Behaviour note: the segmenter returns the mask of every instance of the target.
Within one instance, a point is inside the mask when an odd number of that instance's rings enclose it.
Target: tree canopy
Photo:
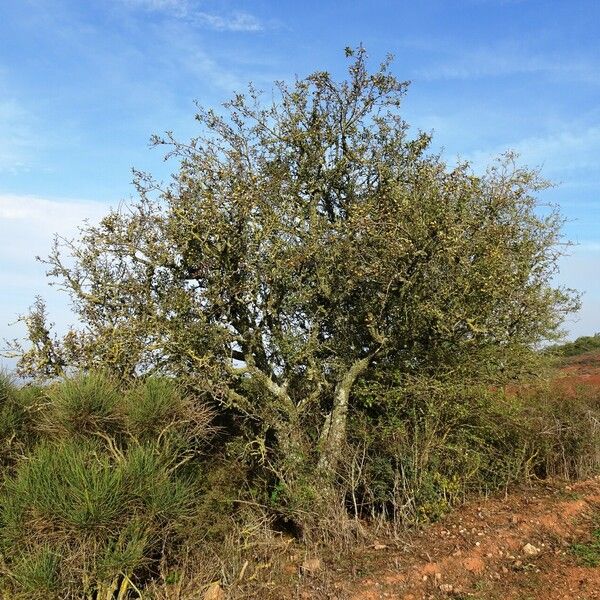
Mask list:
[[[259,423],[289,449],[312,439],[320,468],[333,469],[344,440],[348,408],[354,384],[377,369],[388,373],[489,378],[511,375],[532,347],[556,334],[565,315],[577,306],[576,295],[551,285],[561,253],[561,217],[556,210],[539,210],[538,193],[548,185],[535,170],[517,166],[513,155],[507,153],[480,175],[467,162],[449,166],[432,149],[429,133],[412,134],[401,115],[401,103],[409,85],[391,74],[389,58],[371,74],[364,49],[347,50],[348,78],[337,83],[328,72],[317,72],[292,84],[278,83],[269,99],[251,86],[225,104],[223,112],[198,108],[199,135],[185,144],[170,134],[152,139],[179,162],[171,181],[163,184],[145,173],[136,173],[137,201],[107,215],[98,225],[84,225],[77,240],[58,239],[47,261],[50,278],[69,295],[79,325],[59,339],[51,333],[41,299],[26,318],[31,345],[21,353],[20,374],[54,378],[68,371],[101,368],[125,379],[155,372],[182,377],[223,405]]]

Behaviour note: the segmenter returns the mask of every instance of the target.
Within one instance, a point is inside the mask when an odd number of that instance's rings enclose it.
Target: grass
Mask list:
[[[50,600],[58,597],[60,590],[60,574],[61,558],[49,547],[43,546],[36,551],[21,557],[15,563],[13,567],[13,577],[19,588],[18,592],[20,596],[36,600]]]
[[[47,391],[51,409],[48,415],[47,427],[61,434],[69,436],[79,436],[102,432],[114,434],[119,430],[119,416],[117,408],[120,398],[120,393],[115,383],[102,372],[81,375],[54,385]]]
[[[37,432],[11,469],[4,469],[0,496],[0,548],[4,563],[0,568],[0,582],[9,597],[37,598],[78,597],[84,592],[91,598],[100,600],[129,589],[160,571],[160,565],[167,555],[175,557],[186,536],[197,533],[193,518],[202,502],[200,471],[187,468],[210,432],[211,411],[183,396],[172,382],[151,379],[124,390],[102,374],[76,377],[45,389],[41,401],[39,391],[17,390],[7,379],[0,384],[0,425],[15,441],[21,438],[27,419],[37,419],[33,426]],[[33,399],[39,400],[39,408],[28,414]]]
[[[600,566],[600,528],[596,528],[592,533],[592,540],[586,543],[577,543],[572,545],[570,549],[572,553],[582,565],[589,567],[596,567]]]

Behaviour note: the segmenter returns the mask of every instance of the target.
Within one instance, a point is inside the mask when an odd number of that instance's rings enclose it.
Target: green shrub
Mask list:
[[[19,389],[14,384],[9,376],[0,372],[0,466],[5,467],[11,466],[17,457],[23,454],[26,450],[35,440],[37,436],[34,415],[39,412],[39,407],[42,403],[40,388],[28,386]]]
[[[7,478],[2,495],[0,513],[4,527],[3,537],[14,543],[21,542],[22,531],[33,528],[68,535],[83,535],[96,531],[104,535],[118,530],[127,509],[127,497],[121,468],[115,468],[107,456],[103,455],[99,444],[64,441],[60,444],[43,443],[20,465],[14,477]]]
[[[600,473],[600,390],[587,386],[580,386],[574,392],[556,383],[543,383],[532,387],[524,388],[519,392],[523,410],[522,417],[528,428],[531,447],[529,452],[534,456],[532,462],[535,468],[535,474],[541,477],[556,476],[575,479],[592,476]]]
[[[50,404],[47,425],[50,430],[57,430],[68,435],[77,436],[93,433],[106,433],[113,434],[119,431],[121,427],[118,409],[121,394],[115,383],[108,377],[102,373],[89,373],[70,378],[53,385],[48,389],[47,393]]]
[[[132,446],[119,458],[112,456],[100,442],[61,439],[39,444],[29,457],[18,465],[15,475],[6,479],[0,498],[0,543],[11,574],[15,566],[37,568],[43,547],[69,564],[69,579],[62,582],[61,594],[84,589],[111,589],[121,576],[138,576],[159,559],[162,551],[177,544],[177,535],[184,531],[195,502],[195,487],[177,475],[175,466],[153,446]],[[11,580],[18,591],[23,589],[21,580],[11,575]],[[39,594],[43,594],[44,587],[39,584]]]
[[[600,472],[600,393],[584,388],[573,394],[557,385],[540,383],[519,387],[509,393],[481,386],[424,380],[405,381],[385,388],[371,384],[359,391],[350,429],[348,458],[343,472],[347,501],[352,511],[362,515],[389,516],[400,523],[437,519],[452,506],[470,494],[483,493],[502,488],[513,482],[534,477],[558,476],[570,478],[584,477]]]
[[[122,408],[123,418],[128,435],[141,443],[150,441],[173,445],[185,450],[196,446],[197,442],[203,443],[212,431],[211,424],[214,414],[207,406],[184,394],[180,386],[174,380],[164,377],[150,377],[130,387],[123,399]]]
[[[565,358],[568,357],[576,356],[590,352],[600,350],[600,333],[597,333],[592,336],[582,336],[573,341],[550,346],[544,350],[544,352],[551,355]]]
[[[417,378],[365,382],[352,396],[346,453],[335,488],[323,486],[314,472],[314,456],[306,439],[291,471],[284,462],[274,462],[270,433],[239,422],[210,445],[213,413],[168,378],[151,377],[121,388],[103,375],[85,375],[44,388],[16,388],[8,379],[0,381],[0,430],[12,447],[2,458],[4,470],[0,496],[0,585],[9,598],[82,598],[99,599],[134,596],[131,589],[157,589],[173,570],[185,572],[188,555],[201,562],[207,578],[222,572],[238,573],[245,561],[241,554],[264,544],[270,527],[311,541],[353,543],[360,528],[352,527],[347,515],[384,519],[399,525],[433,521],[471,494],[486,493],[532,477],[584,477],[600,472],[600,393],[588,387],[573,391],[556,384],[538,383],[511,387],[508,391],[475,384]],[[319,438],[315,425],[313,442]]]

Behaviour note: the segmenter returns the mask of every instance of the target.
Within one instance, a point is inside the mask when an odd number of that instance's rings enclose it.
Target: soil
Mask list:
[[[600,387],[600,353],[596,352],[591,352],[574,357],[567,360],[560,370],[558,381],[567,388],[574,390],[578,388],[585,387],[597,388]]]
[[[571,550],[572,544],[589,542],[600,511],[600,478],[570,485],[557,483],[513,490],[507,495],[469,504],[451,514],[442,522],[407,538],[403,544],[380,551],[373,564],[377,566],[368,577],[343,587],[337,597],[358,600],[394,599],[411,600],[450,598],[474,598],[484,600],[568,600],[585,600],[600,599],[600,567],[584,567]],[[527,543],[540,552],[532,555],[526,554]]]
[[[467,599],[492,600],[600,600],[600,567],[585,566],[573,550],[573,545],[591,543],[594,531],[600,530],[600,477],[580,482],[549,481],[513,488],[503,494],[473,501],[455,510],[438,523],[393,539],[379,539],[343,557],[323,556],[315,560],[320,568],[303,571],[297,561],[288,562],[286,582],[271,589],[262,597],[277,598],[356,600],[377,600],[382,599],[415,600]],[[561,384],[573,390],[581,386],[600,386],[600,353],[571,358],[560,372]]]
[[[513,488],[509,493],[471,502],[452,512],[440,522],[418,531],[409,532],[399,539],[379,539],[364,547],[354,549],[350,555],[310,558],[311,569],[303,570],[297,556],[292,556],[284,570],[287,574],[285,581],[271,582],[271,590],[263,589],[260,598],[351,600],[589,600],[600,599],[600,567],[585,566],[573,551],[573,545],[593,542],[592,532],[600,528],[600,477],[591,480],[573,483],[555,481]]]

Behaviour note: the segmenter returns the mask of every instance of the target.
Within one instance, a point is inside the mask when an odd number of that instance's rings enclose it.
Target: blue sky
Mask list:
[[[163,162],[159,151],[147,149],[150,134],[171,130],[184,139],[195,134],[194,100],[215,107],[250,80],[267,92],[275,79],[287,80],[318,69],[344,75],[343,47],[364,44],[375,66],[389,51],[395,55],[394,70],[399,77],[413,81],[404,106],[405,119],[415,127],[434,132],[435,141],[450,162],[461,156],[481,168],[495,155],[509,148],[520,151],[523,163],[541,167],[545,175],[560,184],[542,199],[559,203],[569,221],[564,233],[578,244],[563,262],[559,282],[585,291],[583,311],[568,324],[571,337],[600,330],[600,35],[600,3],[596,0],[430,0],[313,1],[95,0],[2,0],[0,8],[0,338],[19,336],[19,329],[7,325],[29,305],[37,292],[47,297],[59,329],[71,321],[64,298],[46,287],[43,268],[33,258],[48,251],[53,232],[69,235],[84,218],[96,219],[133,193],[130,183],[132,166],[166,176],[175,166]]]

